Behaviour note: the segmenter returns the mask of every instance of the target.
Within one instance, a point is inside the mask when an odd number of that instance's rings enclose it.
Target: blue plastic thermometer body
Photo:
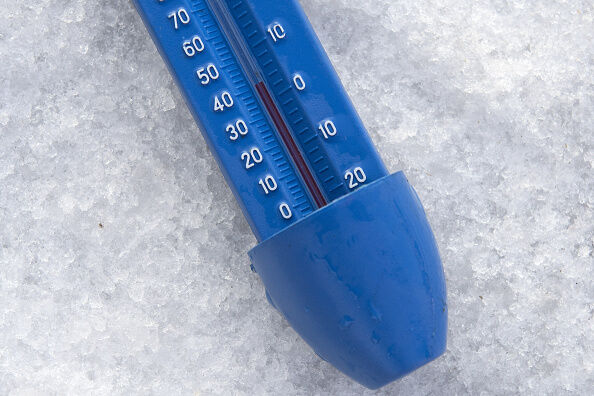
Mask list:
[[[133,0],[146,25],[182,91],[216,159],[260,244],[250,252],[253,265],[264,281],[269,299],[319,355],[364,385],[375,388],[396,379],[440,355],[445,348],[446,306],[443,273],[432,233],[418,199],[401,172],[390,176],[381,160],[297,0]]]

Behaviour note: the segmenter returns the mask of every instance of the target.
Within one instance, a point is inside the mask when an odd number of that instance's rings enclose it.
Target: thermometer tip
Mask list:
[[[441,355],[446,348],[447,310],[444,273],[434,237],[419,200],[403,173],[399,172],[370,184],[330,204],[255,247],[250,253],[253,265],[265,284],[267,297],[270,302],[323,359],[368,388],[378,388],[407,374]]]

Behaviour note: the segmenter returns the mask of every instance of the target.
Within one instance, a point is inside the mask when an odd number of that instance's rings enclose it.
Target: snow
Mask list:
[[[456,0],[306,0],[302,3],[390,170],[404,170],[422,198],[441,250],[447,279],[450,319],[448,351],[441,359],[376,392],[367,391],[318,358],[266,301],[259,277],[250,271],[247,251],[256,244],[180,95],[130,1],[0,0],[0,395],[85,394],[317,395],[591,394],[594,387],[594,9],[592,1]]]

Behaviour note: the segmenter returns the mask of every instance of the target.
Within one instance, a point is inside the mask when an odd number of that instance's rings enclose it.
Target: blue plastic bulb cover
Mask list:
[[[435,240],[421,203],[403,173],[399,172],[376,181],[332,203],[256,246],[250,253],[253,266],[265,285],[268,299],[318,355],[355,380],[372,389],[378,388],[403,376],[438,357],[446,350],[447,312],[445,280]]]

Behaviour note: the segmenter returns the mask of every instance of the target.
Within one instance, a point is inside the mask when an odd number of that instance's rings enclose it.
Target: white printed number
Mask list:
[[[319,124],[318,128],[321,132],[324,138],[327,139],[336,135],[337,133],[337,129],[333,121],[328,120],[323,123]]]
[[[249,169],[262,162],[263,161],[263,157],[259,149],[257,148],[252,148],[249,153],[244,151],[241,155],[241,159],[245,162],[245,169]]]
[[[357,167],[352,170],[353,171],[350,170],[345,173],[345,179],[348,183],[349,189],[353,189],[362,184],[367,180],[366,174],[365,173],[361,167]]]
[[[189,23],[190,21],[190,17],[187,11],[183,8],[182,8],[177,11],[175,11],[168,15],[168,19],[173,19],[174,29],[178,30],[180,26],[180,23],[185,25]]]
[[[295,87],[300,91],[302,91],[307,87],[303,78],[300,74],[296,74],[293,79]]]
[[[232,97],[230,93],[226,91],[219,96],[215,96],[214,103],[214,111],[219,112],[223,112],[226,108],[230,108],[233,106],[234,102]]]
[[[265,194],[267,195],[271,192],[277,190],[278,186],[276,181],[273,176],[267,175],[264,179],[260,179],[259,184],[262,188]]]
[[[197,75],[202,85],[207,85],[212,81],[210,80],[215,80],[219,78],[219,73],[215,65],[210,63],[207,67],[203,67],[197,70]]]
[[[199,36],[193,36],[195,37],[190,40],[188,40],[184,42],[182,47],[185,53],[188,57],[192,57],[198,53],[199,53],[205,50],[205,46],[202,40]]]
[[[243,136],[247,135],[249,130],[247,125],[244,120],[241,119],[236,122],[233,124],[229,124],[226,128],[226,132],[230,134],[229,135],[230,140],[235,141],[241,136]]]
[[[286,33],[282,25],[278,23],[277,23],[272,26],[268,28],[268,32],[272,38],[274,42],[276,42],[286,37]]]
[[[288,220],[292,218],[292,212],[288,204],[284,203],[281,203],[279,207],[279,211],[282,217],[286,220]]]

